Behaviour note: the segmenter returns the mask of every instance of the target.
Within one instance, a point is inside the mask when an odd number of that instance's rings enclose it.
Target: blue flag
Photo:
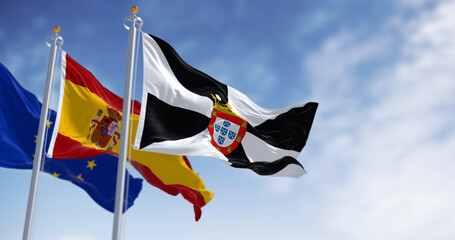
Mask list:
[[[41,104],[35,96],[20,85],[6,68],[0,62],[0,167],[19,169],[32,169],[37,137],[41,108]],[[58,159],[44,158],[42,171],[50,174],[56,177],[70,182],[80,187],[86,191],[94,201],[107,210],[114,212],[116,181],[118,158],[107,154],[92,158],[86,159]],[[142,188],[142,179],[134,178],[127,172],[126,183],[128,183],[128,194],[125,190],[125,210],[132,206]],[[52,134],[56,115],[56,111],[50,111],[50,116],[47,122],[48,132],[46,139],[46,147],[48,144]]]

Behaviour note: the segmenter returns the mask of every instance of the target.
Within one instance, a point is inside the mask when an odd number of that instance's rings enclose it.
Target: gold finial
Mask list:
[[[60,27],[57,25],[53,27],[53,32],[57,34],[58,33],[60,32]]]
[[[131,9],[131,13],[136,14],[138,13],[138,7],[136,6],[132,6]]]

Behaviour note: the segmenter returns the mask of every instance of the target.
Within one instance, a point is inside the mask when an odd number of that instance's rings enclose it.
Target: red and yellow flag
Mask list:
[[[62,58],[62,79],[59,103],[59,109],[48,154],[53,158],[61,159],[88,158],[107,153],[114,155],[118,155],[121,136],[120,131],[122,120],[123,99],[113,93],[100,84],[96,78],[86,69],[79,64],[63,51]],[[128,160],[149,183],[174,196],[180,194],[195,206],[196,221],[200,218],[201,212],[200,208],[209,202],[214,194],[206,189],[204,183],[197,173],[193,171],[186,157],[139,151],[132,148],[132,143],[128,151]],[[131,139],[135,139],[136,130],[140,111],[140,102],[133,101],[131,129]]]

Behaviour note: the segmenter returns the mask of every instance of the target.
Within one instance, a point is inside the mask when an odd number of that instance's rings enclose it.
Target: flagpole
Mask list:
[[[131,9],[132,16],[124,18],[124,27],[129,30],[127,60],[125,84],[124,92],[121,129],[121,134],[119,154],[118,165],[116,188],[115,206],[114,211],[113,240],[121,240],[122,219],[124,196],[124,188],[126,164],[129,142],[129,132],[131,105],[131,99],[132,101],[131,92],[134,72],[135,60],[135,55],[137,32],[142,26],[142,19],[136,16],[138,9],[135,5]],[[131,28],[126,25],[126,21],[131,21],[132,23]]]
[[[30,186],[28,203],[27,207],[25,224],[24,225],[23,240],[28,240],[31,238],[31,234],[33,219],[34,210],[36,199],[37,188],[38,184],[39,176],[43,154],[43,149],[45,138],[46,127],[46,123],[48,115],[48,111],[50,96],[54,73],[55,64],[57,49],[62,46],[63,42],[63,38],[58,35],[60,28],[59,26],[54,26],[53,29],[54,34],[48,36],[46,43],[50,48],[50,53],[43,99],[41,110],[37,140],[35,151],[32,174],[31,182]],[[51,40],[52,44],[48,42]]]

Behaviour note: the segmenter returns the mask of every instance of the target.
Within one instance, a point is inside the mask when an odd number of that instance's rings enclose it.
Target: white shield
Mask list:
[[[217,145],[221,147],[227,147],[231,145],[233,143],[237,136],[240,128],[240,126],[222,118],[217,117],[215,120],[214,125],[213,138]]]
[[[108,133],[111,137],[117,130],[117,128],[118,130],[120,126],[117,122],[113,121],[112,121],[108,128]]]

